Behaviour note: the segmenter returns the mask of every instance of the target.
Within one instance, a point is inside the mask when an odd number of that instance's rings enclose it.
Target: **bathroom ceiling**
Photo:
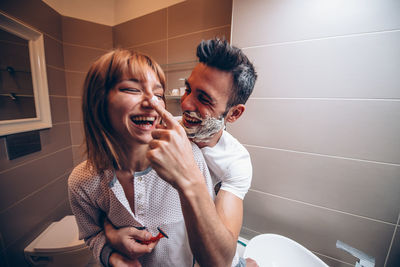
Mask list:
[[[112,26],[116,25],[135,18],[139,17],[181,2],[185,1],[187,0],[41,0],[59,13],[64,16],[72,17],[97,23]]]

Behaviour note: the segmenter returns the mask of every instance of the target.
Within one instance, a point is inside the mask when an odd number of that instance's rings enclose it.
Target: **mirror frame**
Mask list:
[[[0,136],[29,131],[43,129],[52,127],[51,114],[46,69],[43,34],[1,12],[0,13],[0,28],[28,41],[30,61],[32,76],[33,90],[36,113],[36,117],[30,118],[11,120],[6,120],[0,121]]]

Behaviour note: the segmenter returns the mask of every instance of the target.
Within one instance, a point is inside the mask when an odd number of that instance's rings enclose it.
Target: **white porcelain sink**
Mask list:
[[[290,239],[280,235],[272,234],[262,234],[251,239],[247,245],[244,254],[244,258],[251,258],[255,260],[260,267],[294,267],[292,266],[301,267],[329,267],[324,262],[307,249],[298,243]]]

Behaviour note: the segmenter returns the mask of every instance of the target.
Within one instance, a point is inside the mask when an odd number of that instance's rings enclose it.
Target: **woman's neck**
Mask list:
[[[125,152],[127,163],[126,161],[126,166],[123,166],[123,169],[128,170],[132,172],[144,171],[145,170],[149,167],[150,163],[146,156],[146,154],[148,150],[148,146],[147,144],[143,144],[139,145],[135,144],[134,149],[127,147],[127,148]]]

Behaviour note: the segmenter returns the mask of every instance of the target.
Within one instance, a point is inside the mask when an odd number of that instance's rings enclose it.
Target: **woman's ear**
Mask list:
[[[232,123],[236,121],[243,113],[245,110],[245,106],[242,104],[238,104],[237,106],[231,107],[226,117],[226,121]]]

